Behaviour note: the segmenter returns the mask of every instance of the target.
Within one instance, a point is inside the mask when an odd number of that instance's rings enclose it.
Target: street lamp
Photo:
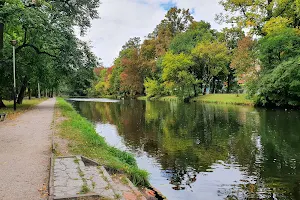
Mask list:
[[[13,74],[14,86],[13,90],[14,106],[14,111],[16,111],[16,72],[15,67],[16,69],[15,64],[16,64],[15,59],[15,48],[17,44],[17,41],[16,40],[12,40],[11,43],[11,44],[13,47]]]

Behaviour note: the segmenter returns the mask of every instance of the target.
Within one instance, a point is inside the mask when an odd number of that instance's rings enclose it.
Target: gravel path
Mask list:
[[[48,176],[49,175],[48,170],[50,160],[51,134],[51,125],[53,118],[55,100],[54,98],[46,101],[40,104],[33,109],[18,117],[17,119],[0,123],[0,200],[31,200],[42,199],[41,194],[46,188]]]

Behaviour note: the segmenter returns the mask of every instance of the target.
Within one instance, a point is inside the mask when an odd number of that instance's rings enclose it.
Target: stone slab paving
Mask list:
[[[61,157],[55,158],[53,172],[53,188],[54,190],[53,199],[65,199],[69,198],[76,199],[76,197],[81,197],[83,196],[88,197],[89,195],[96,196],[107,199],[123,199],[122,194],[118,189],[119,188],[114,188],[114,184],[112,180],[106,171],[104,167],[89,163],[84,163],[80,156],[74,156],[72,157]]]
[[[115,184],[115,187],[118,188],[119,191],[121,191],[122,195],[125,200],[147,200],[147,198],[131,183],[132,182],[125,177],[127,176],[121,175],[117,175],[119,176],[114,176],[112,177]],[[154,199],[156,200],[155,197]]]

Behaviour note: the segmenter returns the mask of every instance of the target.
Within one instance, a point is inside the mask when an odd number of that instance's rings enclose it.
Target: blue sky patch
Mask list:
[[[176,6],[176,3],[174,3],[171,1],[167,2],[169,3],[161,3],[160,6],[162,8],[165,10],[169,10],[171,8]]]
[[[193,7],[191,10],[190,8],[190,12],[193,16],[195,13],[195,9]]]

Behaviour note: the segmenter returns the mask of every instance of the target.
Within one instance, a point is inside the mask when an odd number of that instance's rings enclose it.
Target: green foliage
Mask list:
[[[198,43],[201,41],[209,41],[213,39],[213,32],[210,28],[212,27],[209,23],[202,21],[199,22],[194,22],[191,24],[189,29],[185,32],[178,34],[172,41],[170,45],[170,51],[176,54],[184,53],[188,55],[191,51],[196,45]]]
[[[207,85],[208,84],[212,81],[213,78],[221,74],[222,73],[227,76],[228,72],[227,66],[230,61],[230,55],[225,43],[221,43],[216,41],[212,42],[209,42],[205,41],[200,43],[192,50],[192,54],[198,61],[202,66],[205,72],[204,77],[204,81]]]
[[[259,40],[258,47],[258,56],[261,62],[263,67],[266,69],[272,69],[282,62],[283,61],[296,56],[300,54],[300,34],[299,30],[291,28],[287,28],[280,31],[270,34],[263,38]]]
[[[265,35],[265,33],[269,31],[263,30],[265,24],[270,24],[270,20],[274,22],[274,19],[277,18],[276,23],[274,24],[281,26],[288,20],[290,25],[294,27],[299,26],[299,18],[300,20],[299,11],[299,4],[298,0],[267,0],[269,1],[261,0],[252,1],[248,0],[221,0],[220,3],[224,8],[225,12],[224,14],[217,15],[217,19],[222,22],[232,23],[239,27],[244,28],[250,29],[250,32],[260,35]]]
[[[36,93],[38,82],[43,91],[59,91],[59,86],[65,86],[64,90],[69,94],[76,95],[86,95],[89,88],[94,77],[93,72],[93,68],[97,65],[98,60],[92,52],[88,43],[79,40],[76,35],[74,30],[74,26],[79,27],[83,35],[90,26],[90,21],[98,17],[97,9],[100,4],[99,0],[95,0],[89,1],[85,0],[63,1],[46,1],[42,0],[36,1],[24,1],[16,0],[10,1],[6,0],[0,2],[0,76],[4,78],[0,80],[0,99],[5,98],[10,99],[10,93],[12,85],[12,70],[7,70],[7,66],[12,66],[12,47],[9,41],[14,40],[18,42],[16,49],[17,79],[17,89],[21,103],[27,88]],[[2,39],[4,45],[2,46]]]
[[[263,28],[263,32],[267,35],[280,31],[281,31],[289,27],[291,23],[291,21],[290,19],[279,16],[280,17],[273,17],[268,21],[266,23]]]
[[[300,56],[293,58],[283,62],[274,69],[264,75],[261,79],[256,88],[258,92],[257,97],[257,103],[261,105],[274,106],[300,106],[299,97],[300,99]]]
[[[162,95],[164,94],[164,89],[162,85],[159,81],[154,79],[146,78],[144,84],[146,93],[148,98],[151,97]]]
[[[195,81],[195,77],[191,74],[189,73],[189,69],[194,63],[191,56],[183,54],[183,53],[176,55],[170,52],[169,52],[164,56],[162,64],[163,66],[162,79],[167,87],[166,87],[169,93],[171,94],[175,93],[182,96],[186,96],[186,92],[187,92],[185,89],[191,86]]]

